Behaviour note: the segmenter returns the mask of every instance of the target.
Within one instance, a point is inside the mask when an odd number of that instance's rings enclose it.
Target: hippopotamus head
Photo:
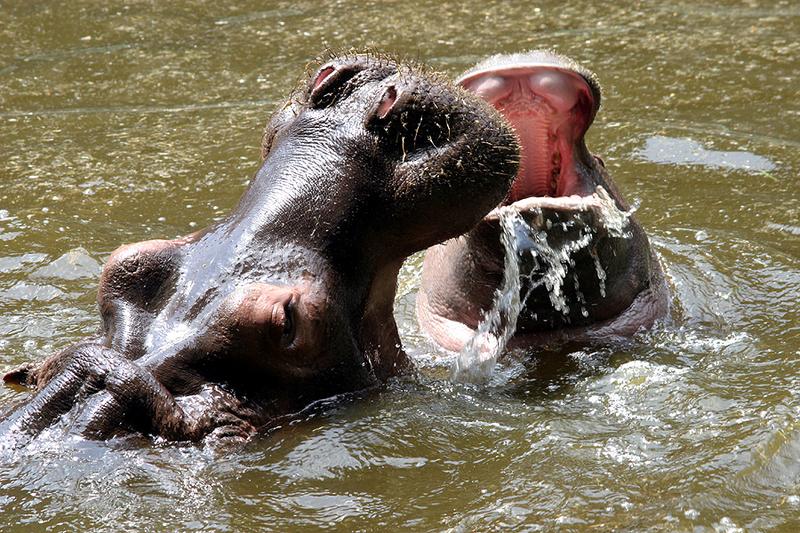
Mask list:
[[[533,255],[533,262],[519,265],[524,274],[521,295],[524,305],[516,324],[514,344],[528,345],[551,339],[588,339],[624,336],[651,325],[667,311],[667,293],[658,261],[651,249],[646,235],[606,169],[603,160],[588,151],[584,138],[601,105],[601,88],[594,74],[567,58],[545,50],[524,53],[492,56],[461,75],[457,83],[486,100],[507,118],[519,137],[521,157],[518,173],[501,209],[492,211],[467,234],[428,251],[423,268],[423,286],[416,303],[421,325],[440,345],[452,350],[459,350],[469,341],[503,281],[505,254],[501,241],[500,213],[516,212],[528,226],[521,231],[533,236],[535,248],[527,249],[525,242],[516,242],[523,256]]]
[[[201,439],[212,432],[245,435],[281,415],[297,411],[314,400],[378,384],[407,366],[392,313],[398,269],[407,255],[468,230],[506,195],[519,163],[515,135],[498,114],[478,98],[438,77],[383,57],[354,55],[333,58],[318,67],[269,121],[262,142],[263,163],[231,215],[207,229],[175,240],[151,240],[123,246],[111,255],[101,275],[98,296],[103,334],[48,359],[41,367],[9,373],[5,379],[28,382],[41,388],[38,398],[4,421],[5,426],[33,433],[83,399],[87,406],[71,410],[80,431],[101,438],[121,430],[145,431],[177,439]]]

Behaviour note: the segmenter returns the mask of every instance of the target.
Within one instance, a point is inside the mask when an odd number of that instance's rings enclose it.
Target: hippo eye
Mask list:
[[[291,345],[294,340],[296,333],[296,322],[294,314],[295,308],[291,301],[284,305],[284,316],[283,329],[281,337],[281,344],[285,347]]]
[[[314,78],[310,88],[309,101],[312,106],[319,108],[332,105],[337,97],[342,95],[347,84],[352,78],[362,70],[356,65],[349,65],[336,67],[329,65],[321,69]]]

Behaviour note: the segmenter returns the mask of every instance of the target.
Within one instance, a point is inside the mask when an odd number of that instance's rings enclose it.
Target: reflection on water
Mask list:
[[[661,136],[655,136],[648,139],[639,154],[643,158],[654,163],[696,165],[701,165],[713,168],[725,168],[749,171],[773,171],[775,166],[768,158],[745,151],[720,151],[707,149],[697,142],[689,139],[678,139]]]
[[[797,530],[800,526],[800,432],[800,320],[798,316],[800,228],[800,111],[797,107],[798,11],[791,1],[727,3],[709,8],[686,2],[623,4],[587,2],[570,3],[446,2],[441,3],[318,2],[213,4],[191,1],[131,4],[82,1],[66,3],[5,3],[0,26],[0,361],[3,368],[45,355],[95,331],[99,322],[94,302],[99,264],[122,242],[181,235],[202,227],[231,210],[257,165],[261,129],[268,115],[296,83],[308,61],[326,47],[367,46],[416,58],[454,76],[488,54],[551,47],[590,66],[601,77],[606,98],[589,138],[627,197],[641,200],[637,216],[663,259],[674,294],[675,322],[616,346],[567,346],[501,358],[487,386],[478,388],[447,379],[452,357],[437,352],[418,330],[413,314],[421,257],[412,258],[403,269],[396,308],[401,335],[420,372],[358,400],[324,407],[237,452],[213,455],[193,447],[132,439],[100,443],[69,439],[57,429],[0,465],[0,521],[2,529],[285,530],[326,526],[348,530],[625,529],[686,530]],[[0,406],[19,401],[25,394],[1,387]]]

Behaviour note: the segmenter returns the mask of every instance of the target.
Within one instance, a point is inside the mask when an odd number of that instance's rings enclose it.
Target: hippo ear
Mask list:
[[[26,363],[6,372],[3,376],[3,380],[6,384],[23,387],[31,386],[35,380],[35,375],[34,371],[35,365],[32,363]]]

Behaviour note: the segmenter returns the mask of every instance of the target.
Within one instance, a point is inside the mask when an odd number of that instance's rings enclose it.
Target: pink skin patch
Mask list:
[[[492,69],[476,72],[460,80],[461,85],[489,102],[509,120],[517,132],[521,145],[520,169],[506,203],[512,203],[528,197],[560,197],[586,193],[585,187],[575,170],[574,157],[575,143],[581,140],[592,121],[595,103],[590,87],[580,74],[552,65],[517,65],[513,67]]]
[[[394,86],[389,86],[386,90],[381,100],[377,109],[377,114],[378,118],[383,119],[388,115],[395,104],[397,100],[397,94],[396,90]]]
[[[313,89],[315,89],[319,87],[325,79],[329,77],[335,70],[335,68],[331,66],[324,68],[319,72],[312,85]]]

